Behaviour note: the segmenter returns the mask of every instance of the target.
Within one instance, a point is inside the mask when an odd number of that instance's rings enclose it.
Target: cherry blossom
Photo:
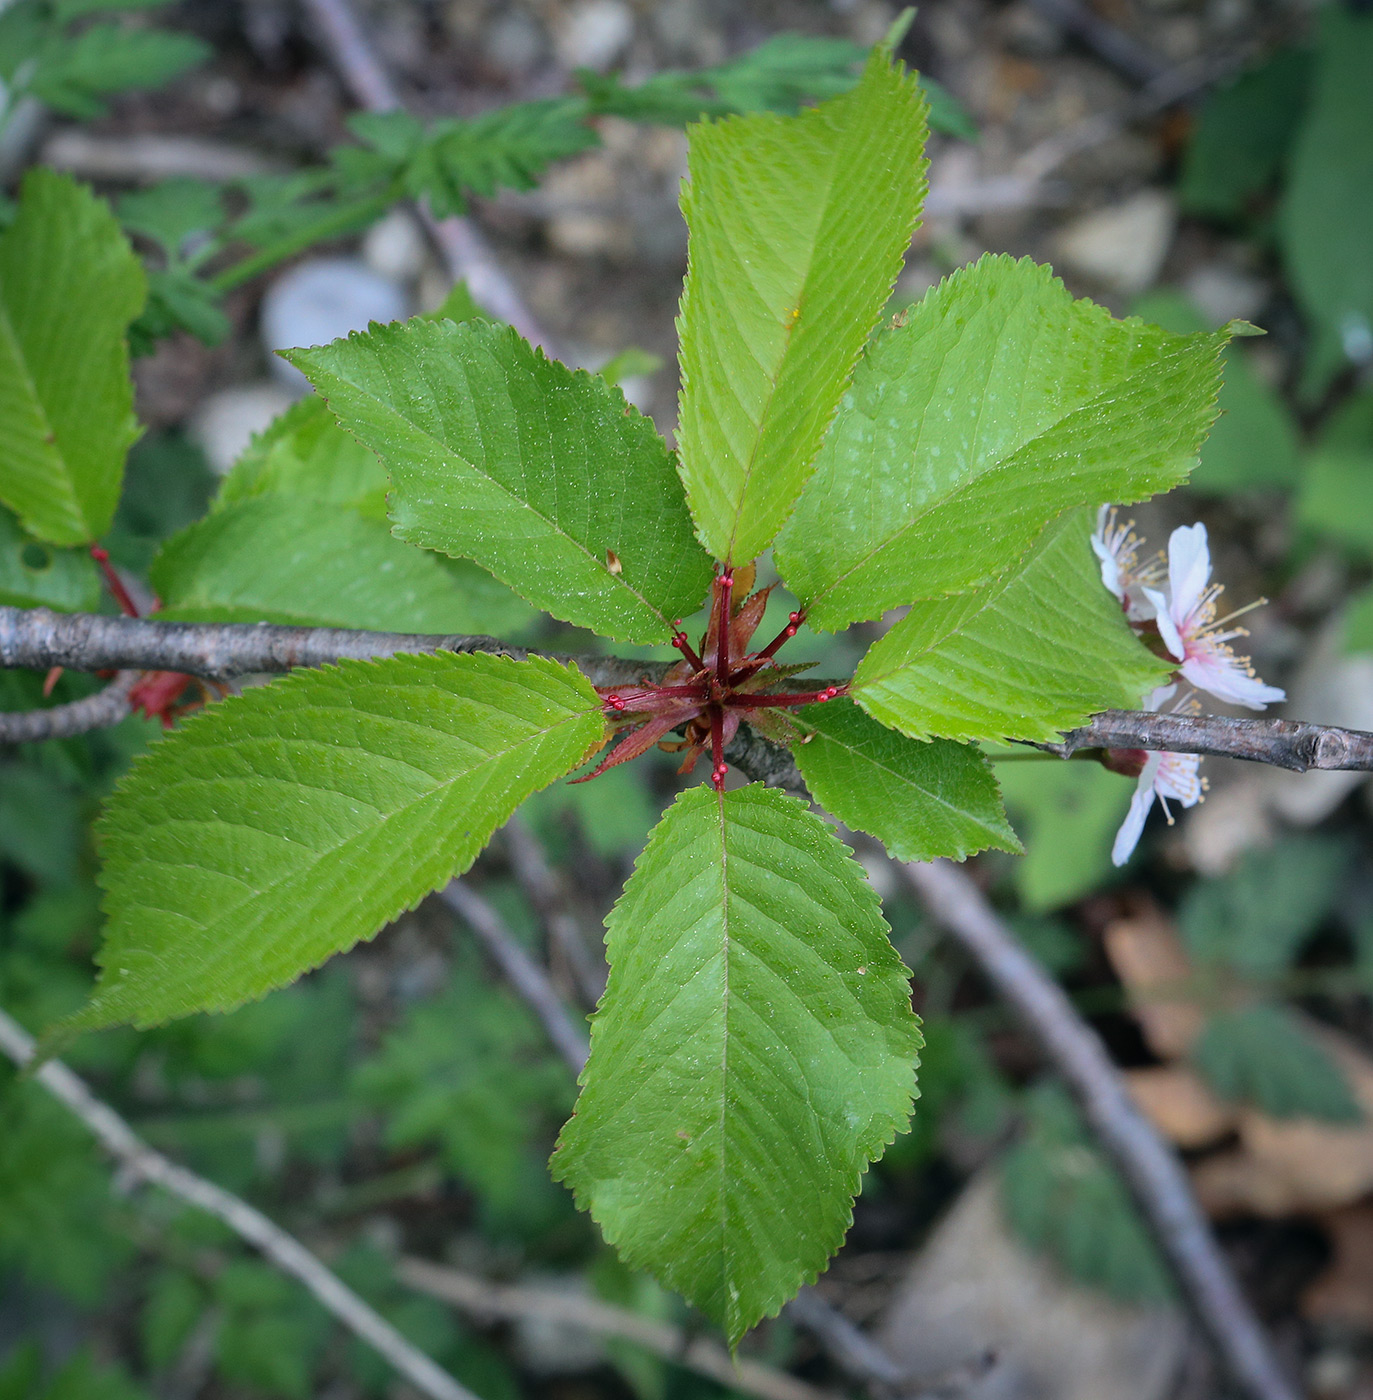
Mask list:
[[[1092,547],[1100,562],[1102,582],[1122,604],[1131,623],[1154,618],[1155,606],[1146,595],[1146,585],[1162,583],[1164,570],[1160,557],[1156,556],[1141,564],[1140,554],[1145,542],[1134,531],[1134,521],[1119,522],[1117,508],[1103,504],[1099,511],[1096,528],[1091,538]]]
[[[1202,799],[1205,783],[1199,776],[1201,755],[1154,752],[1146,755],[1128,813],[1117,834],[1112,849],[1112,861],[1115,866],[1123,866],[1135,850],[1147,818],[1157,797],[1171,826],[1174,819],[1168,805],[1170,799],[1189,809]],[[1176,684],[1155,689],[1143,704],[1144,709],[1158,711],[1176,692]],[[1187,701],[1173,707],[1175,711],[1196,708],[1195,697],[1189,697]]]
[[[1218,620],[1215,613],[1223,587],[1210,581],[1211,569],[1206,528],[1200,523],[1174,530],[1169,540],[1167,594],[1144,586],[1143,593],[1155,610],[1158,631],[1171,656],[1181,663],[1180,673],[1189,683],[1223,701],[1258,710],[1286,698],[1284,690],[1266,685],[1256,676],[1247,657],[1237,657],[1228,644],[1232,638],[1248,635],[1244,629],[1219,630],[1237,613]]]

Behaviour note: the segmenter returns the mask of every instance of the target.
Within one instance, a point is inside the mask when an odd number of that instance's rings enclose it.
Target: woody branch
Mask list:
[[[534,653],[576,663],[594,686],[609,687],[661,681],[670,664],[601,656],[536,653],[489,636],[416,634],[269,625],[179,623],[88,614],[60,614],[41,608],[0,607],[0,666],[44,670],[57,665],[84,672],[164,670],[221,681],[253,673],[281,673],[297,667],[438,650],[500,654],[520,659]],[[1234,757],[1299,771],[1339,769],[1373,771],[1373,733],[1295,721],[1111,710],[1100,713],[1085,725],[1064,733],[1062,742],[1039,747],[1064,757],[1089,749],[1137,749]],[[45,710],[0,715],[0,742],[19,742],[68,735],[118,722],[127,713],[126,684],[122,679],[99,697]]]

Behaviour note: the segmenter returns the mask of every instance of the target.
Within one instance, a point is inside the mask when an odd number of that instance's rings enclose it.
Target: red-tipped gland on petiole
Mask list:
[[[719,764],[712,771],[710,780],[713,786],[719,791],[723,789],[724,781],[728,771],[727,765]]]

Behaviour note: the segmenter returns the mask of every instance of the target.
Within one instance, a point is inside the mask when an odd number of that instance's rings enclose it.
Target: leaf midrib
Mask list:
[[[521,500],[513,491],[428,430],[412,422],[370,390],[342,375],[337,375],[341,380],[419,437],[433,444],[444,456],[454,459],[485,481],[519,507],[537,518],[554,534],[574,545],[606,578],[615,590],[623,590],[636,600],[660,623],[667,627],[667,617],[621,575],[612,575],[594,551],[566,531],[529,502]],[[519,586],[511,579],[503,577],[502,582],[519,591]],[[390,505],[390,496],[388,492],[388,509]]]
[[[1046,424],[1032,437],[1027,439],[1008,454],[993,461],[943,495],[929,497],[909,520],[854,561],[808,601],[812,609],[877,556],[917,528],[932,514],[956,503],[960,497],[970,492],[989,477],[999,472],[1070,418],[1097,407],[1124,386],[1158,373],[1158,363],[1143,370],[1123,376]],[[1179,357],[1170,352],[1165,358],[1171,360]],[[975,582],[963,591],[978,587]]]

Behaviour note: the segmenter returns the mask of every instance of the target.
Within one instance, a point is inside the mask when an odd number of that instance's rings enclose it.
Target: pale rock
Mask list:
[[[1144,189],[1127,199],[1080,218],[1059,231],[1055,241],[1058,259],[1070,270],[1126,294],[1142,291],[1156,280],[1173,238],[1177,216],[1174,202],[1167,193],[1154,189]]]
[[[626,226],[615,218],[593,213],[572,212],[558,215],[549,221],[547,232],[550,243],[561,253],[575,257],[610,256],[626,256],[632,247],[632,237]]]
[[[281,349],[322,345],[367,327],[373,321],[384,323],[405,318],[410,309],[404,290],[357,258],[313,258],[295,265],[272,284],[263,299],[260,316],[260,335],[273,373],[282,383],[301,394],[309,388],[304,375],[272,352]]]
[[[529,1314],[513,1322],[514,1348],[523,1369],[542,1377],[573,1374],[589,1371],[604,1363],[606,1356],[600,1338],[583,1327],[550,1317]],[[523,1281],[543,1292],[586,1297],[589,1291],[584,1279],[578,1275],[537,1276]]]
[[[197,410],[189,425],[190,435],[203,450],[212,468],[220,474],[226,473],[245,449],[253,435],[263,430],[295,401],[297,396],[278,384],[268,380],[219,390],[207,397]]]
[[[1234,319],[1253,320],[1268,299],[1269,289],[1262,279],[1220,261],[1199,267],[1185,281],[1184,288],[1189,298],[1210,324],[1219,327]]]
[[[416,281],[426,266],[426,245],[423,233],[410,213],[398,207],[372,226],[363,239],[362,252],[364,260],[374,273],[394,284],[406,284]]]
[[[510,6],[496,17],[486,32],[484,44],[487,56],[494,65],[512,77],[522,77],[532,72],[545,56],[546,44],[544,33],[534,17],[523,9]]]
[[[1342,650],[1343,619],[1337,613],[1318,633],[1290,688],[1285,714],[1310,722],[1373,731],[1373,655],[1345,655]],[[1355,771],[1336,771],[1299,773],[1268,767],[1262,773],[1265,799],[1284,820],[1300,826],[1313,825],[1328,816],[1368,775]]]
[[[555,46],[559,63],[568,68],[586,67],[602,72],[617,60],[633,36],[634,23],[632,10],[621,0],[582,0],[562,12],[555,36]]]
[[[1068,1280],[1053,1263],[1031,1252],[1011,1235],[1000,1206],[1000,1180],[994,1170],[976,1176],[932,1235],[896,1293],[876,1339],[918,1381],[960,1371],[991,1350],[997,1364],[957,1391],[961,1400],[1026,1400],[1030,1397],[1051,1397],[1055,1400],[1161,1400],[1170,1393],[1186,1346],[1186,1325],[1176,1307],[1130,1307]]]

